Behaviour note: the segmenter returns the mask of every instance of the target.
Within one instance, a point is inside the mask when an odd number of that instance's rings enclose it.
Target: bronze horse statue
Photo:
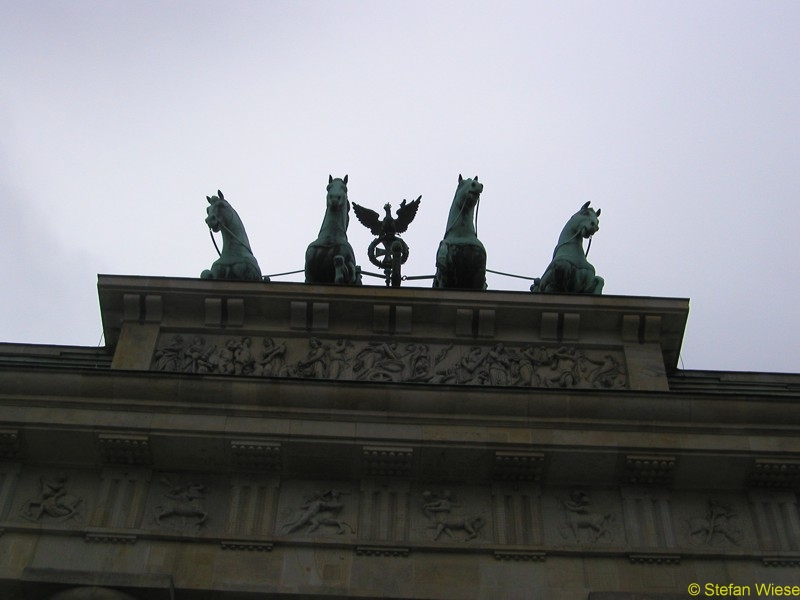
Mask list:
[[[473,179],[465,179],[459,175],[457,188],[450,209],[444,238],[440,243],[436,258],[436,272],[433,284],[434,288],[476,289],[482,290],[486,288],[486,250],[478,238],[474,221],[477,207],[483,188],[476,175]]]
[[[560,234],[558,243],[554,250],[552,260],[542,277],[535,279],[531,288],[531,292],[601,294],[605,281],[596,275],[594,266],[589,263],[583,248],[583,238],[591,238],[599,229],[599,217],[602,209],[595,210],[589,206],[588,200],[568,221]]]
[[[305,258],[305,283],[352,284],[361,284],[361,271],[356,263],[353,250],[347,239],[347,229],[349,222],[350,203],[347,196],[348,175],[343,178],[333,178],[330,174],[327,188],[326,211],[318,238],[308,246]]]
[[[210,269],[204,270],[201,274],[202,279],[248,280],[261,281],[262,275],[258,263],[253,254],[242,222],[238,214],[225,199],[222,192],[218,190],[218,196],[206,196],[209,204],[205,221],[211,232],[222,232],[223,248],[219,258],[212,265]]]

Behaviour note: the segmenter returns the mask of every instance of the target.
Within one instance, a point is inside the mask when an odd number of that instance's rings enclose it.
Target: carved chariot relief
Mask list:
[[[422,493],[421,509],[428,521],[427,527],[433,540],[439,540],[443,533],[449,538],[454,538],[454,533],[463,534],[462,540],[467,541],[481,537],[481,532],[487,523],[484,515],[466,509],[461,503],[457,502],[454,493],[449,490],[443,490],[435,493],[427,490]]]
[[[263,377],[282,377],[408,383],[428,383],[553,388],[622,389],[628,387],[622,352],[597,349],[581,349],[569,346],[510,346],[500,343],[489,346],[474,346],[338,339],[250,337],[194,336],[190,338],[176,334],[163,336],[153,358],[152,370]]]

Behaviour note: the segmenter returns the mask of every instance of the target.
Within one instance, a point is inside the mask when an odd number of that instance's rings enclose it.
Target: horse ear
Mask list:
[[[477,174],[474,178],[474,181],[478,182],[476,181],[478,181],[478,177]]]
[[[218,196],[220,200],[224,200],[224,196],[220,189],[219,191],[218,189]]]
[[[590,201],[586,201],[581,208],[581,210],[585,211],[589,206],[590,205]]]
[[[344,184],[347,185],[348,181],[348,175],[346,174],[343,179]]]
[[[213,204],[212,198],[208,196],[206,196],[207,200],[209,204]]]
[[[329,174],[329,184],[332,183],[333,180],[332,175]]]
[[[461,174],[459,174],[458,179],[459,183],[462,183],[463,182],[463,178]]]
[[[595,213],[597,217],[599,217],[601,213],[601,210],[603,209],[597,209],[596,213]]]

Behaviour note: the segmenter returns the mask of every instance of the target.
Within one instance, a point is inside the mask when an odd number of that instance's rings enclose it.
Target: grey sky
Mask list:
[[[604,211],[590,257],[610,294],[691,298],[691,312],[683,350],[684,368],[800,372],[796,232],[800,218],[800,3],[795,1],[435,2],[23,2],[0,0],[0,190],[4,212],[0,341],[96,345],[102,334],[95,286],[97,273],[195,277],[216,258],[204,224],[206,197],[221,188],[242,217],[264,273],[302,269],[305,248],[316,236],[323,216],[326,177],[349,175],[350,200],[374,209],[423,194],[420,212],[404,238],[412,249],[407,274],[430,275],[459,174],[478,175],[485,186],[478,227],[492,269],[540,277],[565,220],[587,200]],[[370,233],[352,218],[349,238],[364,269]],[[528,290],[524,281],[491,275],[490,290]]]

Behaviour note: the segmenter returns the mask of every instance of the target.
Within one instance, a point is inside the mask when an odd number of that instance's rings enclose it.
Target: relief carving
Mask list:
[[[79,506],[83,500],[68,493],[66,489],[67,476],[59,475],[49,479],[40,478],[40,491],[38,496],[27,501],[20,509],[21,515],[24,519],[35,522],[46,516],[59,521],[65,521],[80,515]]]
[[[162,495],[167,499],[155,507],[154,520],[159,526],[172,529],[184,529],[191,524],[198,529],[207,521],[208,515],[205,506],[206,486],[194,483],[175,485],[165,478],[161,482],[169,488]]]
[[[347,493],[334,489],[319,490],[306,497],[304,502],[299,508],[295,510],[293,516],[283,526],[283,534],[292,533],[306,526],[305,533],[311,533],[317,530],[322,526],[337,528],[336,533],[340,535],[346,533],[348,527],[351,533],[355,533],[354,528],[338,517],[344,507],[341,497]]]
[[[284,357],[286,353],[286,347],[285,343],[275,344],[274,340],[270,337],[264,337],[262,344],[261,356],[257,363],[255,369],[255,375],[267,377],[283,375],[285,372],[284,361]]]
[[[452,538],[453,531],[463,531],[465,535],[465,542],[480,536],[481,529],[487,524],[483,515],[474,515],[465,516],[457,513],[453,514],[453,509],[463,506],[455,501],[453,493],[446,489],[437,494],[426,490],[422,494],[422,511],[430,522],[427,529],[433,529],[433,539],[438,540],[443,533]]]
[[[688,519],[689,532],[692,542],[698,545],[719,545],[728,543],[735,545],[739,545],[744,535],[737,525],[738,514],[732,510],[731,506],[720,501],[709,499],[705,515]]]
[[[189,343],[179,334],[167,338],[155,353],[152,364],[153,370],[272,377],[294,377],[322,379],[480,385],[554,388],[621,389],[627,385],[621,352],[581,349],[565,346],[555,347],[533,346],[509,347],[500,342],[490,346],[461,346],[414,343],[403,345],[393,341],[379,341],[323,340],[313,336],[304,342],[298,338],[278,340],[268,337],[262,338],[259,351],[252,350],[255,341],[250,337],[218,339],[213,343],[200,336],[194,336]]]
[[[577,542],[586,542],[595,543],[600,541],[613,542],[613,533],[611,526],[613,514],[605,512],[595,512],[590,509],[591,497],[584,491],[576,490],[571,493],[569,499],[561,501],[564,508],[564,526],[561,530],[561,534],[564,539],[571,537]]]

